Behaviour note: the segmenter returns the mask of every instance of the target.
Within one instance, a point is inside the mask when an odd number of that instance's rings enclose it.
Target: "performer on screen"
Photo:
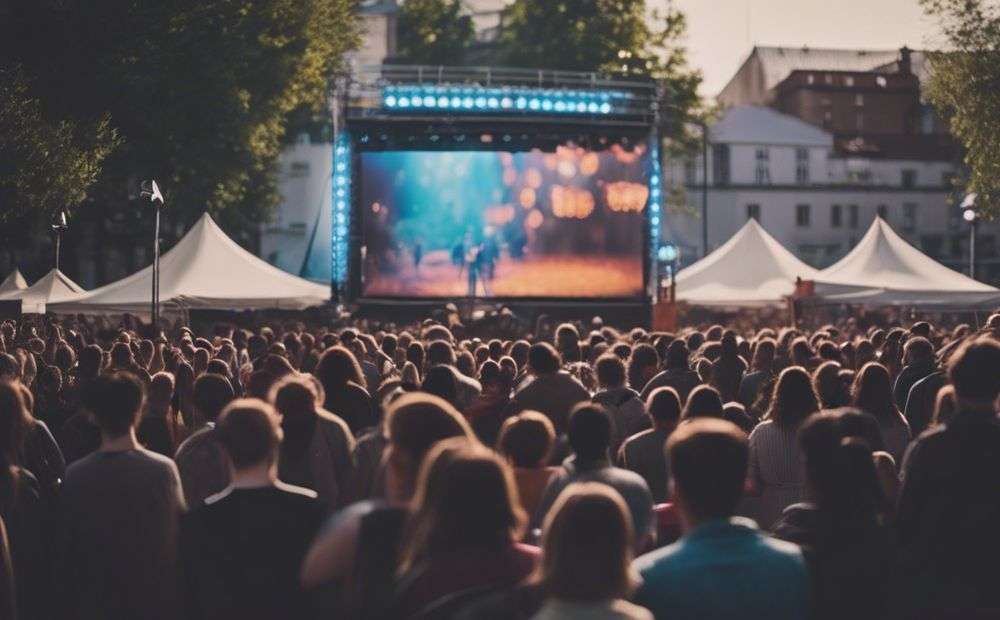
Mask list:
[[[415,270],[419,270],[419,267],[422,260],[423,254],[423,250],[422,245],[419,239],[415,243],[413,249],[413,256],[414,266]]]

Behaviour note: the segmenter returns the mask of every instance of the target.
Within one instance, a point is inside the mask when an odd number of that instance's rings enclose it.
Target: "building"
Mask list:
[[[942,123],[921,96],[920,85],[928,70],[925,54],[904,49],[894,52],[796,49],[756,47],[718,97],[724,113],[709,129],[709,160],[703,163],[700,157],[667,165],[666,179],[684,200],[670,208],[666,236],[680,247],[686,263],[703,256],[702,230],[703,168],[707,170],[707,223],[709,251],[722,244],[752,216],[777,239],[809,264],[824,268],[842,257],[855,245],[876,215],[881,215],[909,242],[948,266],[963,271],[968,269],[969,229],[960,217],[953,180],[960,167],[960,151]],[[977,275],[992,282],[1000,280],[996,225],[983,224],[977,242]]]

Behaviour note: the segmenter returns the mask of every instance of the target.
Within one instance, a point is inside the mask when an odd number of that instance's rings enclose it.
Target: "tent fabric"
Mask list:
[[[235,310],[270,309],[301,309],[324,304],[331,297],[329,288],[294,276],[267,263],[241,247],[224,233],[206,212],[177,244],[160,258],[160,299],[165,308]],[[150,307],[152,276],[152,264],[130,276],[92,291],[89,295],[68,303],[53,306],[54,311],[72,313],[147,313]]]
[[[26,289],[28,285],[25,279],[19,270],[20,269],[16,269],[6,277],[0,285],[0,295],[6,294],[14,291]]]
[[[860,242],[841,260],[819,273],[815,280],[815,293],[820,299],[835,303],[852,303],[875,306],[889,305],[931,307],[976,307],[1000,304],[1000,289],[984,284],[946,267],[924,254],[901,238],[882,218],[877,217]]]
[[[750,220],[728,241],[704,258],[679,272],[676,283],[677,299],[693,305],[732,307],[774,306],[784,303],[784,298],[794,293],[796,278],[811,279],[819,272],[798,259],[763,229],[755,219]]]
[[[86,294],[85,290],[57,269],[53,269],[29,287],[19,290],[10,291],[0,294],[0,300],[11,300],[18,299],[22,301],[21,312],[27,314],[44,314],[49,304],[63,302],[70,302]]]

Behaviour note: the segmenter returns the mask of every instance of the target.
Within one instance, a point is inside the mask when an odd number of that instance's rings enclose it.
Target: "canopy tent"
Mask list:
[[[0,295],[6,294],[14,291],[26,289],[28,286],[26,280],[18,269],[16,269],[6,277],[0,285]]]
[[[11,300],[20,299],[22,303],[21,308],[22,313],[31,314],[44,314],[49,304],[74,300],[86,294],[86,291],[57,269],[53,269],[28,288],[0,293],[0,300]]]
[[[751,219],[729,240],[707,256],[678,273],[676,282],[677,298],[690,304],[708,306],[749,307],[779,305],[794,292],[796,278],[811,279],[817,275],[817,271],[797,258],[762,228],[756,220]]]
[[[1000,304],[1000,289],[987,285],[946,267],[905,242],[881,217],[877,217],[859,243],[841,260],[819,273],[815,280],[815,302],[839,303],[878,306],[887,305],[934,308],[988,308]]]
[[[165,308],[235,310],[258,309],[300,309],[323,304],[330,299],[330,288],[291,275],[265,262],[239,246],[218,227],[206,213],[172,249],[163,255],[160,262],[160,299]],[[53,305],[52,311],[71,313],[111,313],[120,312],[147,313],[151,302],[152,265],[130,276],[92,291],[89,295],[70,302]]]

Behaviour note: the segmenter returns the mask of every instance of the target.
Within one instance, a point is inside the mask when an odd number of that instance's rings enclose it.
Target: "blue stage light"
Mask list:
[[[528,103],[527,99],[524,97],[518,97],[515,102],[516,107],[523,110],[527,107]]]
[[[398,106],[401,108],[405,108],[409,107],[410,103],[410,101],[408,97],[400,97],[398,101]]]
[[[465,97],[462,102],[462,104],[463,108],[467,109],[471,109],[474,105],[474,101],[472,97]]]
[[[499,100],[495,97],[491,97],[487,99],[487,104],[489,108],[494,109],[498,107],[499,105]]]
[[[387,95],[384,100],[385,106],[390,108],[395,107],[397,102],[397,98],[393,95]]]
[[[611,111],[611,105],[606,102],[601,104],[600,108],[600,112],[603,114],[609,114]]]
[[[566,106],[565,102],[561,100],[557,100],[554,105],[554,108],[556,112],[563,112],[566,110]]]
[[[414,107],[418,108],[448,110],[516,110],[543,113],[557,112],[561,114],[610,114],[616,110],[612,102],[633,97],[630,93],[615,91],[592,91],[545,89],[522,87],[491,88],[466,86],[444,86],[394,85],[384,87],[382,91],[382,108],[388,110],[404,109]]]
[[[513,100],[509,97],[503,97],[500,101],[501,106],[503,109],[507,109],[511,108],[513,104]]]
[[[539,99],[535,98],[534,98],[530,100],[529,101],[529,109],[533,110],[537,110],[540,109],[541,103]]]
[[[450,101],[450,104],[452,108],[457,108],[461,106],[462,104],[462,100],[461,98],[457,96],[453,96]]]
[[[437,103],[438,107],[444,108],[448,108],[449,106],[450,101],[448,97],[443,96],[438,98]]]
[[[477,108],[485,108],[486,106],[486,98],[481,96],[475,99],[475,104]]]

